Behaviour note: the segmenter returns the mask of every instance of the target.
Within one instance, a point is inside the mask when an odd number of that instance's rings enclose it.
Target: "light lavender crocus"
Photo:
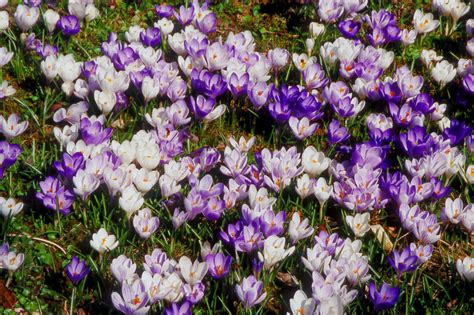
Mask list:
[[[133,221],[133,225],[137,233],[141,238],[146,239],[150,237],[158,228],[160,223],[159,218],[152,216],[150,208],[145,208],[137,212],[137,216],[134,216]]]
[[[7,140],[9,140],[21,134],[27,129],[28,125],[28,121],[20,122],[20,117],[16,114],[15,113],[10,115],[7,119],[0,115],[0,132],[4,135]]]
[[[267,293],[265,292],[262,293],[263,289],[263,282],[258,280],[252,275],[243,279],[241,284],[236,284],[236,291],[239,298],[245,308],[249,309],[256,305],[261,303],[265,300]]]
[[[137,265],[130,259],[124,255],[121,255],[114,259],[110,265],[110,270],[114,278],[120,283],[134,278]]]
[[[40,15],[40,11],[38,7],[29,7],[25,5],[21,4],[19,5],[18,5],[14,14],[14,17],[17,24],[20,29],[24,32],[28,30],[36,24],[38,20]]]
[[[111,296],[113,304],[117,310],[127,315],[146,314],[149,310],[150,306],[146,306],[148,302],[149,298],[144,285],[142,281],[138,278],[129,285],[125,280],[122,284],[121,296],[118,292],[113,292]]]
[[[12,58],[14,54],[13,52],[9,52],[5,47],[0,47],[0,68],[1,68],[9,62]]]

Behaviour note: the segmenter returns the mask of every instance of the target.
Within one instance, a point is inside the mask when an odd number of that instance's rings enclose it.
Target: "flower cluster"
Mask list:
[[[81,23],[89,23],[100,15],[91,0],[69,0],[66,16],[50,8],[42,13],[41,1],[27,1],[17,6],[13,17],[22,34],[25,50],[37,56],[37,66],[47,85],[56,85],[68,101],[53,109],[52,119],[59,152],[49,171],[39,180],[35,197],[45,208],[63,215],[76,215],[78,207],[93,212],[95,196],[109,201],[105,209],[121,209],[125,228],[118,222],[96,224],[89,243],[115,280],[111,301],[116,309],[125,314],[163,313],[188,314],[220,283],[230,283],[241,308],[250,309],[272,298],[275,275],[304,266],[299,274],[312,275],[309,282],[294,280],[300,287],[288,304],[293,314],[342,314],[360,294],[371,300],[376,312],[396,306],[407,273],[414,272],[435,255],[445,227],[469,235],[474,232],[474,207],[468,194],[474,182],[474,127],[449,115],[451,105],[431,91],[455,88],[468,105],[474,93],[474,66],[467,55],[474,56],[473,19],[466,22],[466,58],[458,58],[457,67],[434,50],[421,50],[420,65],[432,79],[399,62],[395,53],[400,46],[404,51],[440,28],[441,17],[415,10],[411,28],[402,29],[394,15],[385,9],[369,11],[365,0],[318,0],[316,12],[321,23],[311,22],[304,54],[277,47],[260,53],[250,30],[216,37],[217,18],[209,5],[195,0],[188,6],[156,5],[154,25],[133,25],[123,34],[111,33],[100,46],[100,55],[83,60],[37,38],[35,27],[41,14],[47,31],[69,39],[81,31]],[[224,137],[224,143],[215,147],[200,142],[195,134],[248,110],[260,121],[273,122],[273,136],[289,141],[289,145],[265,147],[256,136]],[[0,119],[0,180],[22,152],[19,145],[12,142],[29,127],[16,113]],[[182,252],[156,247],[156,237],[173,237],[183,230],[191,231],[199,238],[196,226],[210,230],[211,240],[202,240],[200,258],[192,258],[188,248]],[[470,7],[459,0],[433,2],[433,9],[448,19],[445,34],[450,34]],[[74,254],[64,270],[75,288],[93,271]],[[129,110],[141,113],[146,124],[134,123],[125,137],[113,121]],[[9,251],[7,242],[0,249],[0,267],[14,271],[23,263],[24,255]],[[134,233],[132,241],[155,247],[140,266],[123,240]],[[376,274],[370,260],[377,242],[383,246],[382,262],[391,266],[395,273]],[[24,203],[0,197],[0,210],[6,221],[19,213]],[[457,257],[456,269],[464,280],[473,281],[473,257]],[[0,101],[16,92],[5,80],[0,84]],[[9,63],[14,54],[0,46],[0,68]],[[8,11],[0,11],[0,32],[10,30]],[[326,31],[342,35],[324,37]],[[356,240],[342,234],[352,231]],[[363,245],[370,240],[371,250]]]

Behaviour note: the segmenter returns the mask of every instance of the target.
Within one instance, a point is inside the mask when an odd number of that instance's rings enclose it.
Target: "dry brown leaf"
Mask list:
[[[2,280],[0,280],[0,305],[7,309],[13,309],[17,301],[15,296],[14,293],[5,286],[5,282]]]
[[[393,244],[391,241],[389,236],[382,226],[378,224],[374,225],[370,225],[370,227],[372,231],[375,235],[380,244],[382,244],[383,249],[388,252],[391,252],[393,248]]]

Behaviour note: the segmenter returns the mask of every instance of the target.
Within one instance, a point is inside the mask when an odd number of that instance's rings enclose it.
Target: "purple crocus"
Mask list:
[[[66,215],[71,211],[70,207],[72,206],[74,199],[74,194],[69,190],[64,187],[58,179],[50,176],[45,179],[46,180],[40,182],[39,184],[41,191],[36,193],[36,198],[40,200],[46,208],[50,209],[54,211],[59,211],[61,214]]]
[[[397,302],[400,294],[400,289],[397,287],[392,287],[386,283],[383,283],[381,287],[379,292],[377,289],[375,283],[371,282],[369,286],[369,295],[374,305],[375,311],[377,312],[388,309],[392,308]]]
[[[392,250],[392,256],[387,258],[389,263],[395,270],[400,277],[404,273],[414,271],[417,267],[417,261],[418,259],[416,255],[413,255],[409,247],[405,249],[400,253],[396,250]]]
[[[68,153],[63,153],[62,159],[53,163],[54,167],[58,173],[60,175],[66,178],[71,178],[75,176],[76,172],[84,166],[84,158],[81,152],[77,152],[70,156]]]
[[[66,36],[72,36],[78,34],[80,31],[80,22],[78,18],[76,16],[72,15],[66,15],[68,16],[63,16],[58,20],[57,24],[57,28]]]
[[[179,23],[184,27],[192,22],[192,21],[194,17],[194,6],[191,6],[187,8],[183,5],[179,7],[179,12],[175,11],[174,10],[174,15]]]
[[[240,236],[242,232],[243,228],[242,222],[240,221],[239,221],[234,224],[228,224],[227,227],[227,231],[220,231],[219,234],[220,239],[227,245],[232,246],[234,246],[235,243]]]
[[[58,52],[58,47],[56,46],[51,45],[47,43],[44,44],[44,45],[36,47],[36,53],[42,58],[40,59],[45,59],[46,57],[54,55],[55,56],[57,56]]]
[[[199,30],[203,33],[207,35],[216,31],[217,27],[217,20],[216,16],[214,12],[209,12],[203,16],[199,17],[196,22],[196,24]]]
[[[206,99],[203,95],[199,95],[195,98],[192,96],[190,96],[189,101],[189,105],[191,110],[194,114],[197,119],[201,119],[205,117],[214,109],[215,103],[215,99],[211,98]]]
[[[236,284],[236,291],[239,298],[245,308],[249,309],[258,304],[264,301],[266,297],[266,292],[262,293],[263,289],[263,282],[258,280],[252,275],[243,279],[241,284]]]
[[[313,89],[317,89],[325,87],[328,84],[329,80],[326,76],[320,65],[318,63],[314,63],[312,64],[307,66],[303,71],[303,78],[306,84],[307,89],[311,90]]]
[[[221,253],[213,254],[211,253],[206,256],[205,260],[208,265],[208,271],[211,276],[215,279],[220,279],[226,277],[229,273],[232,260],[232,256],[227,256]]]
[[[405,133],[401,133],[399,136],[399,140],[402,147],[405,151],[409,155],[416,158],[421,157],[427,153],[432,149],[433,144],[433,140],[431,136],[427,133],[425,128],[420,126],[416,126],[411,128]]]
[[[151,28],[147,28],[144,32],[140,33],[140,39],[143,45],[147,46],[156,47],[160,45],[161,41],[161,36],[160,29],[156,27],[149,27]]]
[[[100,144],[105,142],[109,140],[112,134],[112,128],[104,128],[100,120],[91,121],[89,118],[85,117],[80,120],[80,133],[83,139],[86,144]]]
[[[451,146],[456,146],[462,143],[467,136],[469,136],[473,128],[469,126],[463,122],[461,122],[455,119],[451,119],[450,127],[444,129],[443,134],[444,139],[449,139]]]
[[[240,76],[235,73],[233,73],[230,77],[228,83],[228,87],[232,94],[234,98],[236,98],[243,95],[247,92],[247,85],[249,82],[249,74],[245,73],[241,75]]]
[[[160,5],[156,5],[155,7],[155,11],[158,16],[162,18],[166,18],[169,19],[173,14],[173,6],[166,4],[162,4]]]
[[[183,302],[181,305],[177,303],[173,303],[168,307],[165,308],[165,314],[168,315],[191,315],[192,313],[192,304],[188,301]]]
[[[328,143],[331,145],[338,143],[340,143],[346,141],[350,136],[348,132],[346,127],[340,125],[339,121],[335,120],[332,120],[328,127]]]
[[[65,271],[68,277],[75,286],[88,274],[90,270],[87,266],[85,261],[84,260],[80,260],[77,256],[73,256],[71,262],[65,266]]]
[[[463,79],[462,83],[464,90],[472,95],[473,93],[474,95],[474,74],[470,73],[466,75],[465,75]]]
[[[361,25],[360,23],[351,19],[346,19],[348,20],[343,20],[339,22],[337,26],[339,31],[340,31],[343,36],[350,39],[355,38],[360,29]]]
[[[11,144],[6,141],[0,141],[0,179],[4,177],[4,172],[11,166],[15,163],[18,157],[22,151],[19,145],[15,144]]]

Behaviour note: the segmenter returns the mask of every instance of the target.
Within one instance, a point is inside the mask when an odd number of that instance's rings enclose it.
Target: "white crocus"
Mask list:
[[[269,270],[272,267],[285,258],[293,253],[296,248],[293,246],[285,250],[285,237],[279,237],[275,235],[271,235],[264,241],[264,245],[263,254],[259,251],[258,255],[261,261],[263,261],[265,269]]]
[[[470,184],[474,184],[474,164],[472,164],[467,167],[465,175],[466,175],[467,182]]]
[[[17,24],[20,29],[24,32],[28,31],[28,30],[36,24],[39,18],[40,14],[40,9],[37,7],[31,7],[21,4],[19,5],[18,5],[14,14],[14,17]]]
[[[289,224],[288,233],[293,244],[294,244],[300,240],[309,237],[314,231],[314,230],[311,226],[307,226],[309,225],[309,221],[306,217],[301,221],[300,214],[296,212],[292,214],[292,218]]]
[[[463,202],[459,197],[455,199],[454,200],[449,197],[448,197],[445,202],[445,206],[442,210],[441,214],[441,218],[446,221],[447,220],[454,224],[459,224],[462,220],[464,216],[464,210],[465,210]]]
[[[369,221],[370,217],[370,214],[366,212],[367,213],[358,213],[353,216],[347,215],[345,219],[347,224],[348,224],[351,229],[356,237],[363,237],[370,229]]]
[[[116,95],[117,94],[106,91],[102,91],[96,90],[94,93],[94,98],[98,108],[105,115],[109,114],[113,109],[116,103]]]
[[[104,228],[100,228],[97,232],[92,235],[92,239],[90,242],[91,247],[101,254],[102,254],[107,251],[110,251],[116,248],[119,244],[117,240],[116,239],[115,235],[109,235],[105,229]]]
[[[136,172],[135,176],[133,180],[134,183],[138,190],[143,193],[146,193],[152,189],[154,185],[158,182],[159,177],[159,173],[156,171],[150,171],[144,168],[142,168]]]
[[[122,191],[121,197],[119,199],[119,204],[122,209],[126,212],[129,217],[135,212],[139,210],[142,206],[144,202],[144,199],[139,191],[138,192],[134,185],[130,185]]]
[[[59,21],[60,17],[60,15],[55,11],[51,9],[49,9],[44,12],[43,15],[43,19],[47,27],[49,32],[51,33],[55,30],[57,22]]]
[[[312,38],[316,38],[317,37],[323,33],[325,29],[325,26],[326,25],[315,22],[311,22],[309,26],[309,31]]]
[[[150,77],[145,77],[142,82],[141,92],[142,92],[145,102],[146,103],[153,99],[158,95],[160,91],[160,86],[158,81]]]
[[[320,177],[313,186],[314,186],[314,193],[320,204],[324,204],[329,198],[331,196],[332,190],[332,186],[328,185],[325,178],[321,177]]]
[[[314,314],[316,306],[316,301],[312,298],[308,298],[304,291],[300,290],[297,290],[294,295],[294,296],[290,301],[290,307],[293,315]]]
[[[9,15],[7,11],[0,11],[0,32],[2,32],[8,29],[9,27]]]
[[[459,259],[456,262],[456,268],[461,277],[469,282],[474,280],[474,258],[472,257],[465,257],[463,260]]]
[[[435,67],[431,70],[431,74],[434,80],[438,82],[441,86],[444,86],[455,78],[456,74],[456,70],[454,66],[447,61],[443,60],[435,65]]]
[[[439,20],[434,20],[433,15],[434,14],[430,13],[424,14],[420,9],[416,10],[413,19],[413,23],[416,31],[421,34],[430,32],[437,28],[439,24]]]
[[[24,205],[21,201],[17,203],[13,198],[4,199],[6,198],[0,197],[0,211],[3,216],[7,221],[8,217],[13,217],[17,215],[22,210]]]
[[[188,284],[193,285],[200,283],[206,274],[208,270],[208,266],[206,262],[201,263],[197,260],[194,261],[194,263],[186,256],[182,256],[179,261],[179,266],[181,274],[183,278]]]
[[[313,193],[313,181],[309,178],[308,174],[304,174],[296,180],[296,185],[295,190],[302,200],[304,199]]]
[[[305,172],[311,176],[311,177],[315,177],[319,175],[326,170],[329,166],[331,160],[325,157],[324,153],[320,152],[313,146],[308,146],[304,151],[302,155],[302,164]]]
[[[57,75],[58,73],[58,68],[57,64],[58,60],[57,60],[56,56],[52,55],[46,57],[42,62],[41,60],[40,66],[41,70],[45,76],[48,82],[52,81]]]

